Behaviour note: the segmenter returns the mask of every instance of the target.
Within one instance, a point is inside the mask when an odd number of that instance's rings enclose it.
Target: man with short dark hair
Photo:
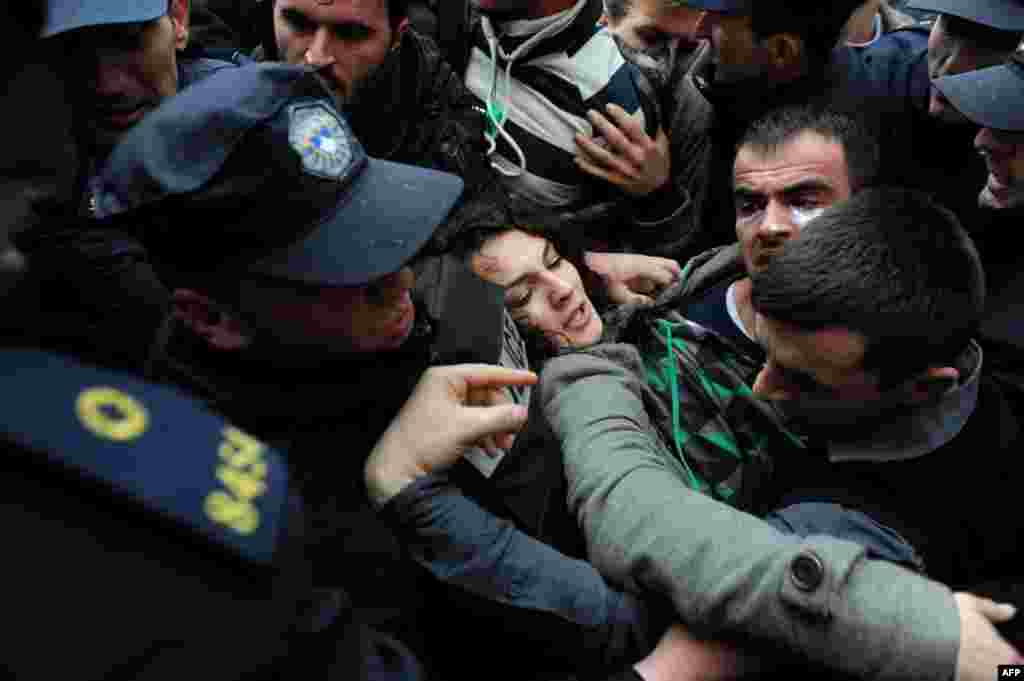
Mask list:
[[[844,200],[877,180],[880,150],[876,139],[856,117],[810,105],[778,109],[755,121],[743,136],[736,153],[732,180],[735,211],[735,244],[706,251],[692,259],[678,285],[664,295],[683,316],[719,333],[751,357],[763,362],[763,352],[754,340],[754,312],[750,302],[751,281],[749,275],[763,268],[807,222],[837,201]]]
[[[1019,546],[1000,539],[1018,534],[1020,518],[1006,516],[999,506],[1020,472],[1016,451],[1020,436],[1013,398],[981,372],[981,353],[971,341],[985,290],[978,254],[953,215],[918,193],[867,188],[814,219],[753,277],[756,334],[769,354],[753,390],[769,398],[791,398],[779,409],[813,433],[805,446],[777,458],[777,513],[768,519],[781,533],[715,505],[680,474],[679,458],[653,436],[639,361],[610,361],[612,347],[556,357],[547,364],[541,385],[546,414],[563,444],[571,504],[586,534],[590,559],[614,582],[667,594],[684,620],[709,611],[722,614],[709,634],[737,631],[758,637],[772,616],[789,622],[801,644],[786,646],[820,663],[838,664],[854,676],[938,678],[985,678],[995,661],[1017,661],[1020,655],[1002,643],[977,658],[961,648],[972,636],[938,642],[924,654],[880,652],[881,648],[911,642],[902,636],[872,640],[864,629],[848,632],[836,619],[835,598],[851,598],[861,583],[856,571],[880,569],[901,580],[912,576],[896,562],[920,568],[960,589],[984,579],[1018,573]],[[915,587],[897,587],[891,597],[912,605],[905,616],[950,599],[950,594],[930,594]],[[912,493],[922,480],[946,487],[939,496],[963,498],[967,504],[930,504]],[[1015,609],[984,604],[985,621],[1006,622]],[[973,620],[974,596],[958,593],[954,599],[962,617]],[[939,608],[926,618],[933,634],[945,628]],[[828,548],[816,544],[829,535],[840,538]],[[714,400],[727,402],[732,396],[716,393]]]
[[[985,551],[974,545],[976,536],[1014,534],[1014,519],[1006,519],[989,501],[1001,482],[1015,478],[1015,463],[1000,454],[1016,440],[1015,402],[995,383],[982,374],[980,349],[973,341],[985,302],[984,274],[977,250],[954,216],[924,196],[899,190],[869,189],[823,214],[762,270],[752,275],[757,335],[769,358],[755,381],[754,392],[776,402],[791,426],[811,437],[809,449],[777,460],[781,501],[769,521],[805,536],[825,529],[837,518],[844,518],[845,533],[863,532],[870,552],[907,565],[958,589],[1017,572],[1015,550],[993,541]],[[919,504],[901,492],[923,480],[956,481],[967,489],[988,491],[955,508]],[[964,461],[975,452],[986,452],[986,460],[969,472],[962,470]],[[882,541],[874,538],[879,525],[892,533]]]

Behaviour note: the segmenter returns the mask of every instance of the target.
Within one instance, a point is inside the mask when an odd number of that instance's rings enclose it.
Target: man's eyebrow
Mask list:
[[[289,7],[282,10],[282,16],[287,19],[297,24],[313,25],[317,23],[309,16],[300,10],[294,7]]]
[[[733,187],[733,194],[735,198],[754,198],[763,196],[763,193],[745,185],[739,185]]]
[[[817,177],[813,178],[808,178],[797,182],[784,188],[781,193],[787,196],[808,193],[828,191],[832,191],[834,188],[833,184],[824,178]]]

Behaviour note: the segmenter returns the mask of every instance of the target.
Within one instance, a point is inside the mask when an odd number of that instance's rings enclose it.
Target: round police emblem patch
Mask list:
[[[303,165],[307,172],[330,179],[342,178],[348,170],[353,158],[351,138],[336,116],[323,105],[315,104],[292,109],[289,133],[290,144],[302,158]]]

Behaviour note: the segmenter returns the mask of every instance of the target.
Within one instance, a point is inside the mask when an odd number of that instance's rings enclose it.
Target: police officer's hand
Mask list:
[[[587,173],[605,180],[634,196],[645,196],[667,185],[671,171],[671,161],[668,138],[663,129],[659,129],[654,140],[647,134],[640,121],[615,104],[606,105],[607,117],[594,110],[588,111],[588,117],[595,129],[595,134],[603,137],[603,144],[580,134],[575,135],[578,151],[575,160],[578,166]]]
[[[365,466],[366,483],[372,499],[378,505],[382,505],[417,478],[450,466],[470,447],[485,445],[490,437],[500,447],[508,446],[511,437],[526,424],[527,407],[508,403],[502,389],[507,386],[531,385],[538,381],[533,372],[480,364],[433,367],[424,374],[410,397],[373,449]]]
[[[996,665],[1013,663],[1018,664],[1024,663],[1020,654],[1002,638],[992,624],[1006,622],[1013,618],[1016,610],[1010,605],[997,603],[989,599],[962,592],[954,595],[959,612],[961,626],[960,645],[957,663],[956,681],[980,681],[994,678]]]
[[[679,279],[681,275],[681,267],[675,260],[637,254],[587,252],[584,257],[588,267],[600,276],[604,282],[611,300],[617,304],[635,304],[648,305],[653,303],[659,292]]]

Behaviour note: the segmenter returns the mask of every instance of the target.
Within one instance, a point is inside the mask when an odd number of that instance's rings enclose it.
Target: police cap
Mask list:
[[[1024,0],[913,0],[907,5],[911,8],[955,16],[996,29],[1007,31],[1024,32]]]
[[[168,8],[168,0],[103,0],[99,2],[95,0],[49,0],[47,4],[47,20],[42,32],[42,37],[48,37],[86,27],[113,24],[147,22],[167,14]]]
[[[962,114],[981,127],[1007,131],[1024,131],[1024,57],[1018,51],[1010,61],[1002,65],[935,79],[933,83],[939,90]]]
[[[672,0],[672,4],[677,5],[684,5],[691,8],[701,10],[718,12],[728,14],[747,14],[751,13],[753,4],[752,0]]]
[[[223,69],[170,99],[135,126],[114,150],[99,178],[97,217],[159,213],[165,218],[161,227],[147,227],[148,220],[140,219],[140,236],[156,260],[172,265],[244,272],[318,286],[346,286],[363,284],[402,268],[427,242],[461,194],[463,183],[458,177],[437,171],[368,158],[343,116],[337,111],[321,78],[311,68],[273,63]]]

